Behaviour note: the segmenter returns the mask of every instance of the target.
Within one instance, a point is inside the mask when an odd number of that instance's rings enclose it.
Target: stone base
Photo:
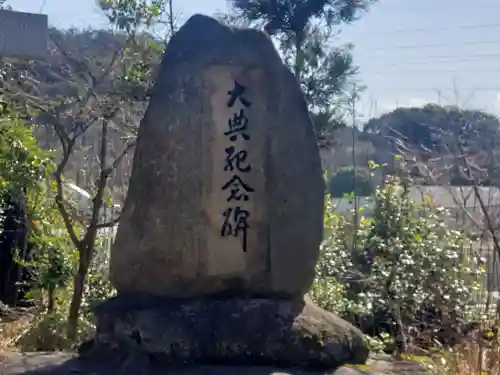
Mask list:
[[[362,333],[347,322],[303,299],[291,300],[251,299],[213,299],[177,300],[134,295],[117,297],[104,303],[96,311],[98,326],[95,338],[81,347],[81,354],[86,358],[103,359],[117,358],[120,363],[131,357],[134,362],[149,362],[170,364],[220,365],[298,367],[303,369],[320,371],[337,368],[345,364],[363,364],[367,360],[369,351]]]
[[[425,370],[421,365],[407,361],[369,360],[367,366],[348,366],[339,368],[331,372],[312,372],[295,369],[285,369],[276,367],[240,366],[166,366],[162,367],[154,366],[148,366],[138,369],[124,365],[118,365],[112,362],[96,362],[82,359],[71,353],[29,353],[25,354],[13,353],[4,356],[0,352],[0,375],[139,375],[276,375],[400,375],[404,374],[421,375],[431,375],[430,371]]]

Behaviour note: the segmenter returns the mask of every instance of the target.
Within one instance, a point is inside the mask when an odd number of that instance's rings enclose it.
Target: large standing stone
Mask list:
[[[120,294],[97,309],[97,332],[93,339],[81,347],[86,359],[125,360],[133,374],[150,361],[160,364],[275,365],[313,369],[333,369],[345,363],[363,363],[369,354],[366,342],[360,331],[338,317],[317,307],[303,296],[312,284],[322,234],[324,189],[319,155],[306,104],[296,79],[284,65],[269,39],[257,30],[233,30],[208,17],[194,15],[171,40],[164,57],[150,104],[140,128],[129,190],[116,240],[111,252],[111,277]]]
[[[197,15],[191,18],[171,40],[166,51],[148,109],[140,127],[129,189],[115,243],[111,252],[111,278],[119,293],[143,292],[169,297],[184,298],[222,293],[254,296],[299,295],[305,294],[312,284],[319,246],[322,239],[324,190],[319,154],[306,104],[296,79],[283,64],[270,39],[261,31],[231,29],[208,17]]]

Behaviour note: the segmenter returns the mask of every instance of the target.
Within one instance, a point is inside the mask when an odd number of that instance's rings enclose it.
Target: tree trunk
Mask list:
[[[67,333],[69,341],[75,341],[77,336],[78,322],[79,315],[82,302],[85,283],[91,259],[92,249],[88,249],[88,247],[84,247],[80,252],[80,259],[78,271],[74,278],[74,282],[73,293],[68,318],[68,329]]]
[[[296,48],[295,55],[294,74],[300,85],[301,79],[301,74],[303,69],[304,61],[302,49],[303,37],[301,33],[297,33],[296,35],[295,42],[295,50]]]
[[[395,301],[390,301],[391,308],[391,312],[396,325],[395,340],[396,351],[396,355],[402,355],[408,351],[408,345],[407,338],[405,332],[405,327],[401,316],[401,312],[399,307]]]
[[[48,288],[48,300],[47,311],[48,313],[52,313],[54,311],[55,303],[55,286],[51,284]]]
[[[172,37],[174,35],[175,31],[174,19],[173,10],[173,0],[169,0],[168,2],[169,10],[169,21],[170,33],[170,37]]]

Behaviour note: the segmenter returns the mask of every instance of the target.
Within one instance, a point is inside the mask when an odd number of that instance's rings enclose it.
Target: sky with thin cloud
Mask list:
[[[359,80],[367,87],[358,106],[360,123],[398,106],[419,106],[429,102],[457,105],[486,111],[500,115],[500,4],[500,0],[477,0],[468,2],[453,0],[381,0],[369,13],[351,25],[342,27],[341,34],[332,42],[336,45],[353,42],[355,62],[360,68]],[[9,4],[16,10],[48,13],[50,23],[59,27],[105,27],[106,21],[99,13],[94,0],[9,0]],[[194,13],[212,14],[217,11],[227,9],[227,0],[174,0],[174,5],[179,21],[183,22]]]

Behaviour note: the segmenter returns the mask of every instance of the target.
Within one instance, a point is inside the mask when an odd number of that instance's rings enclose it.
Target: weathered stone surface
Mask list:
[[[115,243],[111,252],[111,278],[119,293],[141,292],[177,298],[184,298],[221,293],[237,295],[268,296],[302,295],[309,289],[313,279],[318,250],[322,237],[322,223],[324,186],[319,155],[305,101],[294,76],[284,65],[268,37],[258,30],[233,30],[206,16],[195,15],[181,28],[168,45],[148,108],[140,127],[129,189]],[[234,237],[235,222],[222,233],[225,209],[240,207],[240,218],[249,212],[246,242],[241,229]],[[248,188],[248,200],[228,200],[234,185],[224,191],[224,185],[237,175]],[[236,84],[245,86],[244,100],[227,103]],[[231,119],[236,127],[238,119],[246,125],[245,137],[240,133],[228,134]],[[232,152],[233,158],[230,163],[225,158]],[[238,171],[237,156],[241,159]]]
[[[127,374],[134,375],[252,375],[429,375],[430,373],[416,363],[405,361],[392,362],[385,360],[371,360],[367,366],[342,367],[333,371],[323,372],[311,372],[298,369],[285,369],[274,366],[270,367],[258,366],[180,366],[157,367],[151,364],[142,368],[137,372],[130,372],[123,366],[110,361],[97,363],[80,359],[71,353],[34,353],[24,354],[12,353],[4,359],[0,358],[0,375],[123,375]]]
[[[292,300],[262,299],[168,299],[142,296],[120,296],[106,302],[97,309],[98,327],[96,335],[83,352],[87,356],[98,358],[152,357],[163,364],[180,363],[222,365],[257,365],[299,367],[312,370],[323,370],[335,368],[347,363],[364,364],[369,353],[363,334],[350,324],[303,299]]]

